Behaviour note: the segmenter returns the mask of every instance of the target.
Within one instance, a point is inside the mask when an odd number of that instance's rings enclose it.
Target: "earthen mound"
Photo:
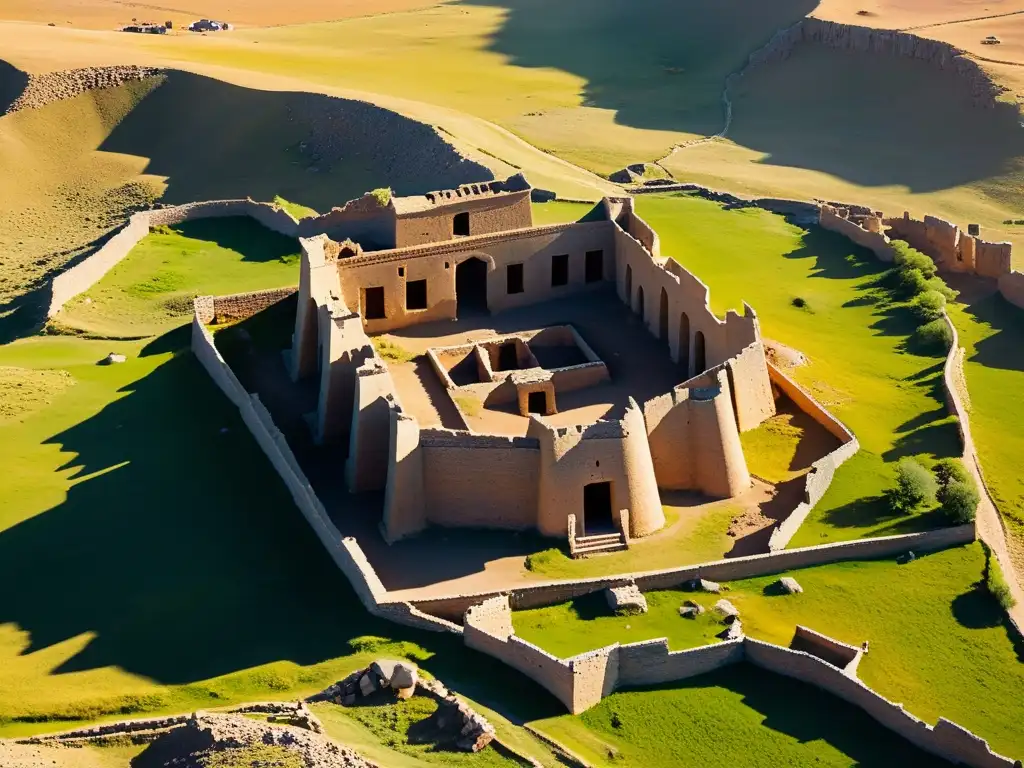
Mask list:
[[[4,106],[4,114],[30,108],[38,108],[58,100],[68,99],[91,90],[116,87],[132,81],[136,81],[161,74],[160,70],[148,67],[130,66],[94,67],[54,72],[37,75],[26,75],[4,64],[5,68],[13,70],[13,74],[0,71],[0,106]],[[7,101],[5,91],[10,91],[18,86],[19,74],[23,79],[19,94]]]
[[[218,753],[234,753],[216,763],[229,762],[234,765],[272,765],[285,760],[298,758],[305,768],[375,768],[374,764],[363,759],[356,753],[312,732],[286,726],[273,725],[237,715],[197,713],[184,726],[172,730],[155,741],[133,761],[133,768],[205,768]]]

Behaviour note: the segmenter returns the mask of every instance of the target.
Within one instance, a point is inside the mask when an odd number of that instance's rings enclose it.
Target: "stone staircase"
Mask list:
[[[622,551],[628,549],[628,543],[621,532],[615,532],[576,537],[572,553],[575,558],[588,557],[594,555]]]

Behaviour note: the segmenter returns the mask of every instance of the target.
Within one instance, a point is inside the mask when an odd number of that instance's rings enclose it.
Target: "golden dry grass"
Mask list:
[[[54,23],[89,29],[111,29],[130,22],[133,18],[161,23],[170,19],[178,27],[200,18],[222,19],[241,26],[273,26],[337,20],[386,13],[400,12],[435,5],[440,0],[303,0],[297,3],[284,3],[274,0],[207,0],[200,4],[187,0],[163,0],[158,4],[127,2],[120,0],[5,0],[0,15],[4,19],[29,22]]]

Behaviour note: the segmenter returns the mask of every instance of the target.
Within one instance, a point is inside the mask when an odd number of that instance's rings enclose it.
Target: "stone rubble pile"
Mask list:
[[[328,700],[343,706],[354,706],[362,699],[382,690],[392,690],[399,699],[408,699],[414,695],[427,696],[438,702],[438,708],[429,719],[431,727],[426,730],[437,733],[439,741],[450,742],[460,751],[477,752],[488,746],[495,738],[494,728],[486,719],[460,700],[439,681],[420,678],[416,666],[410,662],[383,659],[375,661],[366,668],[355,671],[342,680],[332,685],[309,701]]]
[[[648,610],[648,605],[645,597],[634,583],[614,587],[610,587],[605,590],[605,595],[609,606],[616,615],[631,615],[646,614]]]
[[[116,87],[132,81],[137,81],[162,74],[160,69],[149,67],[123,65],[107,67],[92,67],[41,74],[30,75],[24,91],[8,108],[6,114],[29,108],[39,108],[55,101],[71,98],[91,90]]]

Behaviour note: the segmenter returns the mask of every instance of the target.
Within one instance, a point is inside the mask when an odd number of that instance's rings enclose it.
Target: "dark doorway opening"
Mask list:
[[[528,412],[543,415],[546,413],[546,393],[542,391],[528,393]]]
[[[487,282],[488,266],[486,262],[478,258],[474,257],[459,264],[456,269],[456,286],[457,316],[461,317],[466,314],[479,314],[487,312]]]
[[[643,287],[639,285],[638,290],[637,306],[636,311],[644,323],[646,321],[645,314],[645,296]]]
[[[569,258],[568,254],[561,254],[552,256],[552,264],[551,283],[552,287],[566,286],[569,281]]]
[[[427,293],[427,281],[425,279],[406,282],[406,310],[423,310],[428,308]]]
[[[702,373],[706,370],[706,360],[705,337],[702,331],[697,331],[694,338],[694,376],[698,375]]]
[[[511,264],[507,265],[507,294],[518,294],[524,292],[524,266],[521,262],[520,264]]]
[[[384,287],[367,287],[365,291],[364,319],[369,320],[386,319]]]
[[[603,250],[586,251],[585,266],[585,283],[599,282],[603,280]]]
[[[633,308],[632,281],[632,270],[630,265],[626,265],[625,288],[625,300],[628,307],[632,310]]]
[[[468,212],[455,214],[453,221],[453,236],[470,236],[470,221]]]
[[[584,485],[583,516],[584,535],[616,531],[612,511],[612,503],[611,482],[601,482]]]
[[[516,346],[515,342],[508,342],[503,344],[499,347],[498,364],[498,371],[518,370],[518,362]]]

